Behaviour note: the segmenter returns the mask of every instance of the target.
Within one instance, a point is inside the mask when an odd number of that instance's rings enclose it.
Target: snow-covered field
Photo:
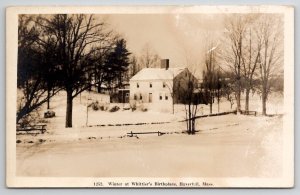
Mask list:
[[[195,135],[188,135],[181,132],[185,130],[185,122],[177,122],[184,119],[184,108],[180,105],[176,105],[175,114],[169,113],[148,112],[121,110],[113,113],[106,111],[95,111],[86,109],[88,93],[74,99],[73,118],[73,128],[64,128],[65,112],[65,94],[61,92],[51,101],[51,107],[56,113],[56,117],[49,119],[46,133],[35,135],[17,135],[17,140],[22,143],[17,143],[17,176],[53,176],[70,177],[74,176],[97,177],[273,177],[280,176],[282,166],[281,162],[282,148],[282,114],[273,117],[234,115],[235,114],[214,117],[200,118],[196,120],[196,127],[199,132]],[[135,132],[154,131],[166,132],[161,137],[156,134],[142,135],[135,137],[129,137],[125,135],[131,131]],[[273,98],[275,103],[271,102],[272,114],[282,113],[282,104],[280,98]],[[223,101],[220,105],[220,112],[231,110],[229,102]],[[250,103],[250,109],[259,111],[259,99]],[[208,114],[209,106],[204,105],[199,107],[199,114]],[[134,125],[118,126],[126,124],[148,123],[144,125]],[[160,124],[150,124],[154,122],[163,122]],[[214,113],[218,107],[214,105]]]

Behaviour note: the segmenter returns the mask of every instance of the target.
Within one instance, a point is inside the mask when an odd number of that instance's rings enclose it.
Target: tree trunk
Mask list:
[[[17,113],[16,122],[18,125],[19,121],[25,116],[24,112],[25,114],[24,109],[23,109],[21,110]]]
[[[172,112],[174,115],[174,102],[172,102]]]
[[[266,99],[267,95],[266,97],[266,91],[265,87],[263,87],[262,96],[262,115],[266,116],[266,105],[267,97]]]
[[[240,110],[241,106],[240,103],[241,95],[241,91],[239,86],[238,89],[239,87],[237,94],[237,113],[240,113],[241,108]]]
[[[195,134],[195,118],[193,116],[192,123],[192,130],[191,134]]]
[[[249,111],[249,99],[250,89],[246,89],[246,98],[245,102],[246,100],[245,105],[245,111]]]
[[[211,92],[210,95],[210,114],[212,114],[212,110],[213,102],[213,97]]]
[[[101,91],[101,85],[99,83],[97,86],[97,92],[100,93]]]
[[[239,58],[238,71],[238,75],[237,80],[238,78],[237,98],[237,114],[240,114],[241,110],[241,82],[240,67],[241,60],[240,58],[242,57]],[[239,50],[241,55],[242,56],[241,52],[242,53],[241,47],[242,49],[242,37],[240,37]]]
[[[262,102],[262,107],[263,105],[262,110],[262,115],[266,116],[266,102],[264,99]]]
[[[188,127],[189,125],[188,132],[190,134],[192,129],[191,128],[191,104],[189,103],[188,117],[189,122]]]
[[[47,109],[50,109],[50,93],[51,89],[48,89],[47,94]]]
[[[171,96],[172,98],[172,112],[174,115],[174,100],[175,96],[174,93],[174,89]]]
[[[220,111],[220,95],[218,95],[218,114]]]
[[[188,112],[187,109],[185,115],[186,113],[186,125],[187,133],[189,128],[188,126],[188,122],[189,124],[188,119]],[[185,104],[185,106],[186,106],[186,105]],[[186,108],[185,107],[185,109],[186,109]]]
[[[67,103],[66,116],[66,120],[65,127],[67,128],[71,128],[72,126],[72,105],[73,107],[72,102],[73,98],[72,97],[72,92],[71,90],[67,90]]]

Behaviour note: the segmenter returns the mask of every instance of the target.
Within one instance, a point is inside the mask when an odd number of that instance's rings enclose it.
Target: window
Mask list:
[[[163,83],[163,88],[167,87],[166,86],[166,83],[164,81]]]
[[[152,87],[152,83],[151,82],[149,86],[150,86],[151,89]]]
[[[137,88],[139,88],[139,83],[137,83]]]
[[[126,93],[126,97],[129,97],[129,93]]]
[[[142,94],[140,94],[140,100],[142,100]]]
[[[168,100],[168,95],[165,95],[165,100]]]
[[[137,96],[138,95],[134,94],[134,100],[137,100]]]
[[[162,100],[162,96],[163,95],[159,94],[159,100]]]

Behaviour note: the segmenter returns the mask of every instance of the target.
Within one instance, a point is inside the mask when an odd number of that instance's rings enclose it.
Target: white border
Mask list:
[[[7,187],[95,187],[94,182],[101,181],[105,185],[101,187],[109,187],[108,182],[112,181],[125,183],[133,181],[146,182],[174,182],[185,181],[202,183],[204,181],[214,183],[214,187],[293,187],[294,183],[294,9],[290,6],[261,6],[95,6],[91,7],[85,6],[70,6],[34,7],[30,6],[24,7],[13,7],[7,8],[6,19],[6,78],[6,125],[7,157],[6,161],[7,165]],[[285,109],[283,139],[283,161],[283,177],[275,179],[247,178],[248,177],[236,178],[124,178],[94,178],[72,177],[65,178],[59,177],[16,177],[16,147],[15,120],[16,97],[17,65],[17,36],[18,14],[31,14],[78,13],[111,14],[155,14],[168,13],[172,14],[177,13],[250,13],[248,12],[276,13],[280,13],[284,14],[284,87],[284,103]],[[134,187],[130,185],[126,187]],[[165,188],[168,186],[161,186]]]

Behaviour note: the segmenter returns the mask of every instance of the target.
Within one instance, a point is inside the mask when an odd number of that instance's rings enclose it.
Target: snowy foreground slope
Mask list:
[[[98,177],[278,177],[282,174],[282,114],[271,117],[235,115],[234,114],[196,119],[198,133],[195,135],[188,135],[181,132],[185,129],[185,122],[177,122],[183,118],[183,113],[176,114],[144,112],[134,112],[128,111],[125,122],[154,122],[152,120],[169,123],[122,126],[110,126],[123,119],[116,120],[123,111],[112,113],[101,111],[90,111],[90,127],[85,126],[86,106],[74,106],[74,128],[64,128],[64,109],[59,97],[57,101],[53,100],[53,110],[57,112],[57,117],[50,119],[47,125],[47,133],[36,135],[17,135],[17,139],[22,143],[17,143],[17,176],[25,176]],[[135,132],[154,131],[159,131],[167,133],[161,136],[154,134],[135,137],[127,137],[126,134],[131,131]],[[106,126],[96,126],[103,123],[102,119],[107,117]]]

